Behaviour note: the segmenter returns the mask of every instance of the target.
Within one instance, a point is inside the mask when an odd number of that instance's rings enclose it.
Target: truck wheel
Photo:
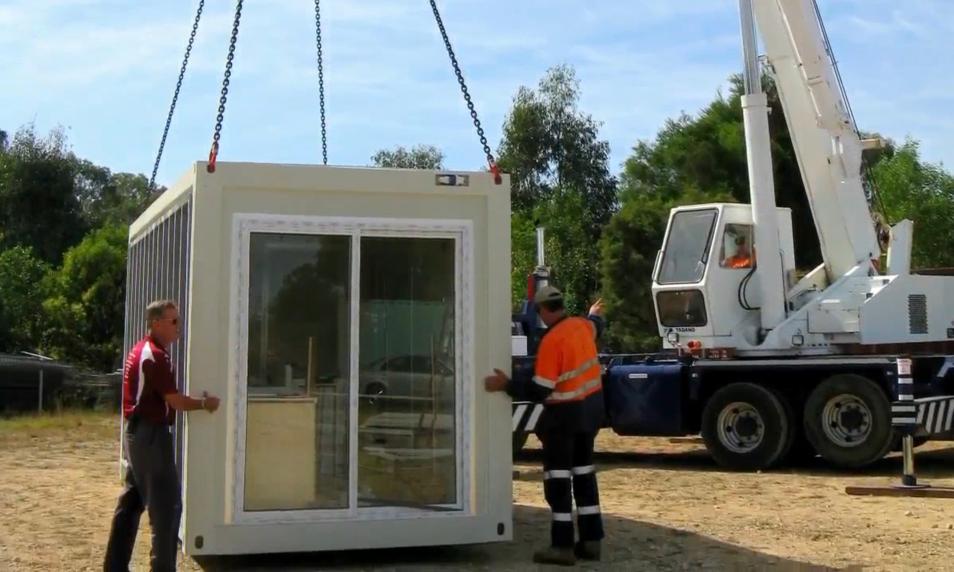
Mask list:
[[[748,470],[767,469],[780,460],[790,446],[792,426],[790,418],[778,394],[769,388],[750,383],[734,383],[718,390],[707,402],[702,416],[702,436],[710,453],[719,464],[728,468]]]
[[[893,430],[891,424],[890,404],[886,395],[874,381],[857,374],[839,374],[826,379],[812,392],[806,402],[804,414],[804,428],[806,436],[818,453],[831,464],[844,468],[860,468],[880,460],[890,449],[893,443]]]
[[[796,407],[797,403],[793,403],[793,398],[776,391],[776,393],[785,409],[790,428],[789,437],[790,443],[784,450],[780,462],[789,465],[803,465],[811,461],[817,454],[813,446],[808,441],[803,431],[799,415],[801,407]]]

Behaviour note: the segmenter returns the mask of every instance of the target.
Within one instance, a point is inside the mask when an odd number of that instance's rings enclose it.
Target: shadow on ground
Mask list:
[[[514,542],[469,546],[319,553],[203,558],[197,562],[206,571],[225,571],[372,570],[517,570],[536,569],[531,560],[533,550],[546,540],[539,535],[548,529],[549,513],[546,509],[524,506],[514,506],[515,527]],[[783,559],[727,544],[693,533],[608,515],[605,519],[607,538],[604,542],[603,560],[598,563],[579,563],[577,568],[599,570],[679,570],[692,569],[715,570],[827,570],[807,563]],[[538,569],[559,569],[551,566]]]

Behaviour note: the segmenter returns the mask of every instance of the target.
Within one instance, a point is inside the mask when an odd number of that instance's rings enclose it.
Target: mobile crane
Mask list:
[[[746,90],[742,98],[751,204],[696,204],[673,209],[652,275],[652,289],[659,330],[666,352],[652,356],[603,356],[608,426],[621,435],[681,436],[701,433],[707,448],[720,465],[757,470],[773,466],[793,454],[818,454],[835,466],[859,468],[879,460],[899,442],[892,425],[892,401],[915,401],[918,438],[951,439],[954,411],[954,277],[911,273],[912,221],[902,221],[889,228],[872,215],[861,153],[880,142],[860,138],[815,0],[739,0]],[[799,279],[796,273],[790,210],[776,207],[768,123],[768,109],[757,52],[757,31],[765,44],[764,71],[774,80],[786,118],[821,247],[823,263]],[[518,402],[514,406],[515,448],[539,415],[539,406]],[[911,359],[913,384],[898,387],[897,359]],[[529,357],[514,357],[514,375],[526,375]],[[518,321],[526,326],[534,308],[528,306]],[[535,273],[548,280],[549,273],[542,263]],[[886,270],[881,265],[882,250],[887,249]],[[539,328],[523,329],[531,340]]]

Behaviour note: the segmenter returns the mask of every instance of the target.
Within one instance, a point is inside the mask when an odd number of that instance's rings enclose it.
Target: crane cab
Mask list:
[[[742,336],[751,344],[756,344],[759,336],[758,308],[760,303],[757,285],[758,275],[755,271],[754,229],[751,207],[746,204],[715,203],[678,207],[671,210],[663,245],[657,254],[653,275],[652,293],[659,331],[666,347],[671,349],[706,350],[737,347],[737,337]],[[790,208],[778,208],[779,260],[778,271],[784,273],[783,282],[788,289],[793,282],[795,265]]]

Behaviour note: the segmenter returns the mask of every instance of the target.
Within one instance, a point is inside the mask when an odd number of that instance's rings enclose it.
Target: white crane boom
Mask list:
[[[863,145],[850,114],[814,0],[754,0],[753,6],[757,24],[764,45],[766,59],[773,72],[818,234],[827,274],[830,281],[846,275],[854,266],[880,257],[880,248],[863,186],[861,157]]]

